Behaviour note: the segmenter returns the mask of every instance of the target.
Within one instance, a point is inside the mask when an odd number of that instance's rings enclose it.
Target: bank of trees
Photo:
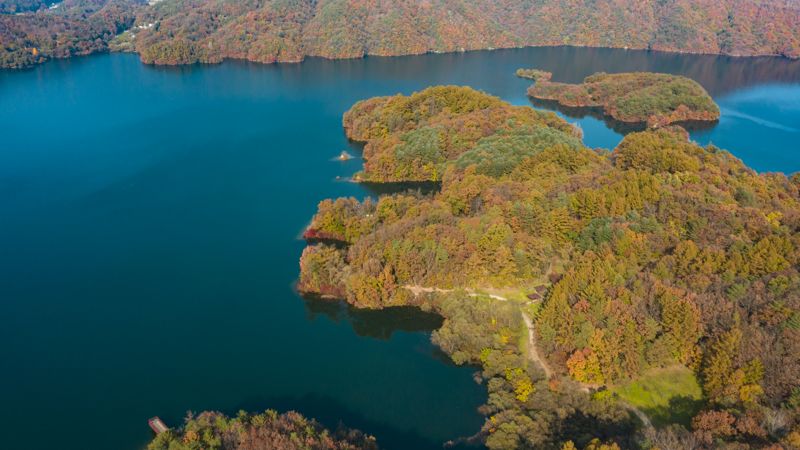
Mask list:
[[[22,67],[48,59],[107,50],[109,27],[100,29],[92,13],[65,19],[62,12],[78,2],[96,9],[106,2],[134,6],[137,28],[126,36],[125,50],[136,50],[145,63],[164,64],[217,63],[228,57],[263,62],[297,62],[310,55],[331,58],[353,58],[368,55],[398,55],[528,46],[569,45],[745,55],[769,55],[800,56],[799,9],[782,1],[726,0],[717,3],[703,0],[634,1],[556,2],[481,1],[443,0],[435,2],[408,0],[390,2],[341,0],[220,1],[214,0],[168,0],[150,3],[137,0],[65,0],[56,10],[46,10],[44,2],[36,0],[1,0],[0,5],[0,47],[3,67]],[[39,58],[24,55],[39,47],[59,47]],[[63,36],[48,45],[42,44],[53,33]]]
[[[338,240],[337,245],[317,244],[308,247],[301,262],[301,279],[331,282],[354,305],[372,308],[411,304],[437,309],[447,320],[434,339],[458,362],[481,363],[490,393],[485,431],[489,448],[539,447],[571,441],[580,448],[591,444],[591,438],[644,447],[658,441],[691,440],[707,446],[724,441],[757,448],[797,438],[800,397],[800,238],[800,183],[781,174],[757,174],[725,151],[688,142],[686,133],[677,127],[628,135],[614,152],[594,151],[581,146],[568,125],[552,117],[552,125],[520,119],[531,116],[510,107],[513,115],[496,113],[504,107],[494,99],[464,88],[439,88],[409,97],[384,98],[360,103],[344,119],[349,134],[366,139],[366,173],[370,173],[370,159],[386,155],[395,158],[406,144],[402,137],[436,123],[444,136],[450,133],[441,119],[462,130],[477,122],[481,131],[440,162],[441,190],[433,194],[394,194],[363,202],[350,199],[323,202],[309,230]],[[634,379],[650,369],[679,365],[690,368],[702,384],[706,404],[690,429],[674,427],[631,442],[631,418],[607,395],[598,393],[591,399],[580,387],[595,391]],[[525,329],[518,316],[523,309],[533,316],[539,347],[558,374],[548,381],[525,355]],[[732,419],[731,432],[714,428],[725,413]],[[573,413],[587,419],[574,428],[562,420]],[[507,301],[475,296],[480,292],[502,292]],[[405,110],[412,98],[431,107]]]
[[[542,45],[572,45],[671,50],[707,53],[800,55],[800,42],[796,27],[800,11],[777,2],[739,1],[709,2],[694,0],[672,0],[664,2],[604,1],[590,4],[561,1],[554,2],[476,1],[446,0],[432,3],[406,0],[390,2],[339,0],[244,1],[234,2],[171,0],[147,9],[142,16],[142,21],[159,25],[143,31],[137,39],[137,49],[146,63],[173,64],[192,62],[218,62],[225,58],[241,58],[264,62],[300,60],[307,56],[334,58],[352,58],[367,55],[394,55]],[[194,49],[188,53],[176,51],[176,47]]]
[[[148,450],[236,450],[259,449],[304,450],[308,449],[323,450],[377,450],[377,444],[373,438],[358,431],[341,427],[333,433],[312,419],[308,419],[295,412],[280,414],[272,409],[259,414],[249,414],[242,411],[235,417],[228,417],[218,412],[205,412],[196,416],[189,414],[180,428],[159,434],[148,446]]]

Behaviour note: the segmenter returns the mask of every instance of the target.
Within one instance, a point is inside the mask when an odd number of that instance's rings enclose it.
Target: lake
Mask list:
[[[340,117],[354,102],[371,96],[413,92],[435,84],[471,85],[517,104],[530,104],[524,93],[529,83],[513,76],[519,66],[552,70],[555,81],[576,82],[596,71],[648,70],[684,74],[702,83],[720,105],[723,117],[715,127],[691,132],[694,139],[726,148],[758,171],[800,171],[800,62],[774,58],[737,58],[578,48],[536,48],[454,54],[334,61],[311,59],[301,64],[263,65],[231,61],[220,65],[169,68],[143,66],[134,55],[113,54],[54,61],[24,72],[0,71],[0,363],[0,416],[6,449],[140,449],[151,439],[147,418],[156,415],[177,426],[187,411],[297,410],[334,428],[341,421],[375,435],[386,449],[437,449],[446,440],[474,434],[484,421],[475,409],[486,399],[485,389],[473,381],[474,367],[456,367],[428,340],[441,319],[411,310],[355,311],[341,304],[300,298],[293,289],[303,244],[299,237],[321,199],[330,197],[375,195],[376,191],[343,180],[361,168],[361,160],[334,161],[342,150],[358,153],[346,142]],[[623,136],[599,117],[560,113],[583,128],[587,146],[613,148]]]

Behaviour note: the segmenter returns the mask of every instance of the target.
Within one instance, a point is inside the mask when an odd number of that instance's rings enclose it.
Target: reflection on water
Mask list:
[[[713,96],[720,96],[732,91],[760,84],[775,83],[800,83],[800,60],[792,60],[785,58],[763,57],[748,58],[712,55],[692,55],[634,50],[602,49],[567,47],[531,48],[530,60],[535,63],[533,67],[553,72],[553,81],[575,83],[580,82],[587,76],[597,72],[615,73],[640,71],[670,73],[686,76],[699,82]]]
[[[339,76],[343,73],[351,77],[377,76],[389,80],[405,80],[417,78],[424,73],[430,85],[441,83],[468,84],[480,87],[486,85],[524,85],[530,81],[520,79],[515,83],[510,82],[517,67],[530,67],[553,72],[553,81],[572,83],[579,83],[587,76],[597,72],[613,73],[643,71],[669,73],[686,76],[699,82],[713,96],[721,96],[733,91],[757,85],[780,83],[800,83],[800,60],[770,57],[738,57],[707,55],[695,55],[634,50],[570,47],[540,47],[531,48],[395,57],[370,57],[363,59],[335,61],[312,58],[301,64],[280,66],[286,77],[301,83],[303,65],[311,65],[322,75]],[[505,89],[490,89],[491,93],[506,98],[515,95]],[[258,63],[237,61],[232,63],[258,69]]]
[[[323,316],[335,323],[348,323],[358,336],[382,340],[389,340],[397,332],[429,334],[441,327],[444,319],[440,315],[409,306],[393,307],[377,310],[356,308],[341,300],[325,299],[315,295],[305,294],[303,298],[309,320],[313,321],[319,317]],[[451,366],[456,366],[451,358],[437,346],[424,349],[430,356],[444,364]],[[478,383],[480,378],[475,378]],[[473,368],[478,371],[478,367]]]
[[[637,131],[643,131],[647,129],[647,124],[641,123],[622,122],[604,114],[602,108],[565,106],[554,100],[546,100],[535,98],[531,98],[531,104],[536,108],[557,111],[564,117],[580,121],[590,117],[597,121],[601,121],[609,128],[618,134],[623,135]],[[694,121],[676,122],[672,124],[685,128],[689,132],[710,130],[716,126],[720,121],[699,121]]]
[[[622,135],[647,129],[646,123],[634,123],[618,121],[609,116],[604,114],[602,107],[577,107],[565,106],[554,100],[530,98],[531,104],[536,108],[557,111],[567,118],[580,120],[590,117],[596,120],[601,121],[610,129],[619,134]],[[683,122],[677,122],[673,125],[679,125],[691,132],[712,129],[718,124],[718,121],[687,121]]]
[[[422,182],[400,182],[382,183],[364,182],[358,183],[375,196],[386,195],[398,193],[407,193],[419,195],[429,195],[440,191],[441,187],[441,182],[426,181]]]
[[[625,134],[646,129],[646,123],[628,123],[615,120],[609,116],[605,115],[601,107],[574,107],[562,105],[558,101],[545,99],[538,99],[529,97],[531,104],[536,108],[557,111],[566,118],[575,119],[583,119],[589,117],[604,122],[607,127],[620,134]]]
[[[313,296],[304,296],[305,305],[309,315],[309,319],[314,319],[321,314],[336,323],[347,321],[359,336],[387,340],[397,331],[408,332],[422,332],[429,333],[441,327],[443,319],[437,314],[423,311],[415,307],[394,307],[381,310],[359,309],[351,306],[342,301],[323,299]]]

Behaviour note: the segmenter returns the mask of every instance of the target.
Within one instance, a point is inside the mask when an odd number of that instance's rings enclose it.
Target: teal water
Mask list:
[[[555,80],[576,81],[595,71],[655,70],[686,74],[700,81],[722,106],[723,116],[717,127],[693,132],[694,139],[726,147],[759,171],[800,171],[800,63],[777,58],[744,59],[607,50],[552,48],[339,61],[313,60],[294,65],[262,65],[239,62],[178,68],[143,67],[133,55],[105,55],[57,61],[24,72],[0,72],[0,392],[4,449],[138,449],[151,438],[146,419],[156,414],[177,425],[187,410],[295,409],[335,427],[339,421],[374,433],[387,449],[440,448],[443,441],[475,433],[483,422],[476,409],[485,399],[485,390],[472,380],[473,368],[453,366],[428,340],[440,319],[412,311],[358,312],[338,304],[300,299],[292,289],[303,244],[298,238],[320,200],[328,197],[372,195],[368,188],[338,180],[358,170],[361,160],[331,161],[349,146],[341,129],[341,114],[360,98],[412,91],[443,83],[472,85],[517,104],[528,104],[525,81],[512,76],[517,67],[532,66],[554,71]],[[623,136],[597,117],[566,117],[583,128],[588,146],[612,148]]]

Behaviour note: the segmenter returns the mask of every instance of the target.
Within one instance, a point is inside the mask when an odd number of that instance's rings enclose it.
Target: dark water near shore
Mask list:
[[[531,66],[553,71],[555,80],[575,82],[596,71],[650,70],[686,74],[703,84],[721,105],[723,117],[715,128],[692,132],[695,139],[725,147],[759,171],[800,171],[800,62],[767,58],[745,59],[609,50],[551,48],[341,61],[310,60],[298,65],[262,65],[239,62],[178,68],[149,68],[130,55],[105,55],[52,62],[24,72],[0,72],[0,396],[0,427],[6,449],[138,449],[150,439],[146,419],[155,414],[176,425],[187,410],[295,409],[335,427],[339,420],[377,435],[385,449],[440,448],[443,441],[475,433],[483,421],[476,411],[486,392],[472,380],[473,369],[453,366],[428,340],[440,319],[412,311],[360,312],[335,304],[300,299],[292,289],[303,244],[298,237],[322,198],[373,193],[369,188],[337,180],[358,170],[361,160],[330,161],[348,146],[341,129],[341,114],[360,98],[418,90],[433,84],[468,84],[518,104],[528,104],[525,81],[513,76],[515,68]],[[589,146],[612,148],[622,137],[598,118],[568,118],[581,124]]]

